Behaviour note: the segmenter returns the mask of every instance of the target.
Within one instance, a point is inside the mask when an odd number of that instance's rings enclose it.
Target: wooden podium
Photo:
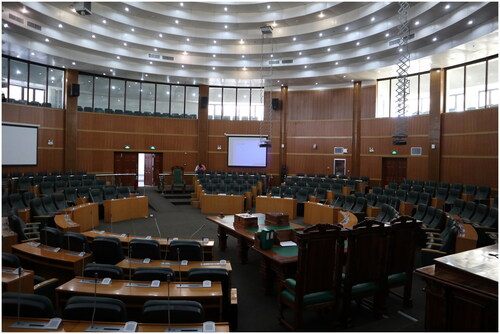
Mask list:
[[[126,220],[139,218],[143,218],[148,216],[148,196],[138,196],[134,197],[119,199],[105,200],[103,201],[104,209],[104,221],[107,223],[112,223]]]
[[[304,222],[308,224],[313,225],[320,223],[337,224],[338,222],[338,216],[340,209],[339,207],[332,207],[318,203],[312,202],[304,202]]]

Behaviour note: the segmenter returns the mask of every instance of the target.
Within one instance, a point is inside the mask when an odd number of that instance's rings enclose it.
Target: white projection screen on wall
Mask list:
[[[38,126],[28,124],[2,123],[2,165],[26,165],[33,166],[37,165],[38,131]]]
[[[257,135],[254,136],[250,135],[243,136],[233,135],[227,135],[228,141],[228,158],[227,163],[228,167],[239,167],[262,168],[267,167],[267,147],[260,147],[261,141],[261,137]]]

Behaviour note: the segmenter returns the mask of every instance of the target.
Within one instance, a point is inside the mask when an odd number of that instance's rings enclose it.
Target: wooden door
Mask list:
[[[135,174],[130,176],[115,176],[115,184],[118,186],[132,186],[137,187],[136,180],[137,182],[138,164],[138,154],[134,152],[114,152],[114,174]]]
[[[162,172],[162,162],[163,160],[162,153],[145,153],[144,179],[144,186],[156,186],[158,183],[159,174]]]
[[[384,186],[391,182],[395,182],[399,184],[403,182],[406,177],[407,169],[407,158],[382,158],[382,186]]]

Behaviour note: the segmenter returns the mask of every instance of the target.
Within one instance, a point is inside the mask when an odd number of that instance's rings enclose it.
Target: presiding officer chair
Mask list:
[[[182,192],[185,192],[186,184],[183,178],[184,172],[184,168],[180,166],[173,166],[171,170],[172,172],[172,178],[171,191],[173,194],[174,189],[180,187],[182,187]]]

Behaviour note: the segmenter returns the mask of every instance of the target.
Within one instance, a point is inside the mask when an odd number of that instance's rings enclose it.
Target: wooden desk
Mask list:
[[[412,214],[414,206],[412,203],[406,202],[400,202],[399,212],[401,215],[412,216]]]
[[[444,208],[444,206],[445,200],[440,198],[433,197],[431,201],[431,206],[435,207],[437,209],[443,210]]]
[[[188,265],[180,265],[178,261],[162,260],[152,260],[148,263],[143,263],[143,261],[139,259],[132,259],[130,262],[129,259],[125,259],[115,265],[122,268],[124,272],[125,277],[129,277],[129,274],[133,274],[134,270],[140,267],[156,267],[171,268],[176,274],[177,278],[181,278],[183,280],[187,279],[187,275],[190,269],[195,268],[219,268],[226,269],[231,276],[232,270],[230,261],[226,261],[226,264],[219,264],[218,265],[219,261],[188,261]]]
[[[219,213],[229,214],[244,213],[244,205],[245,197],[240,195],[224,195],[202,194],[200,201],[201,212],[205,214],[214,213],[218,214]]]
[[[465,223],[462,218],[457,215],[449,214],[451,213],[446,213],[447,216],[451,217],[460,224],[460,229],[457,234],[455,246],[455,253],[458,253],[470,250],[475,249],[477,244],[478,236],[477,232],[474,228],[471,223]]]
[[[25,208],[23,209],[19,209],[18,212],[18,216],[26,223],[32,222],[31,221],[31,217],[30,208]]]
[[[285,278],[295,277],[298,257],[298,247],[296,246],[281,247],[277,246],[267,250],[255,247],[252,248],[262,255],[260,265],[261,285],[266,294],[271,294],[273,290],[273,286],[275,282],[282,282]]]
[[[15,270],[18,268],[2,267],[2,292],[9,292],[34,293],[34,272],[31,270],[27,270],[23,269],[21,276],[15,273],[9,272]]]
[[[19,257],[23,263],[30,264],[32,269],[40,275],[48,278],[57,277],[63,282],[70,280],[76,275],[81,275],[84,267],[87,263],[93,262],[91,253],[89,253],[84,256],[78,256],[78,253],[62,249],[58,252],[49,251],[55,247],[52,247],[41,245],[37,248],[30,243],[23,243],[12,246],[13,254]]]
[[[89,280],[89,278],[81,277],[76,277],[56,288],[57,304],[62,308],[68,299],[73,296],[94,296],[107,297],[120,299],[126,304],[128,309],[141,310],[146,300],[159,299],[165,300],[168,298],[172,300],[192,300],[200,302],[203,306],[205,311],[209,309],[216,310],[217,317],[206,320],[221,321],[221,316],[223,297],[221,282],[211,282],[211,288],[195,287],[178,287],[179,282],[160,282],[159,288],[149,287],[131,287],[126,284],[130,282],[141,283],[152,283],[123,280],[112,280],[110,284],[106,285],[80,282],[82,279]],[[182,282],[182,284],[201,284],[198,282]]]
[[[175,238],[163,238],[151,237],[150,239],[159,241],[161,249],[164,255],[168,251],[168,247],[172,241],[177,240],[191,240],[200,242],[203,248],[203,252],[204,260],[214,260],[214,240],[203,241],[203,238],[197,239]],[[90,244],[94,238],[99,236],[110,237],[118,238],[122,244],[124,250],[124,254],[128,253],[129,242],[133,239],[140,238],[146,238],[146,236],[138,236],[123,234],[112,233],[103,231],[92,230],[83,233],[87,238]]]
[[[288,226],[283,226],[279,227],[275,226],[269,226],[265,225],[265,214],[254,214],[259,217],[258,228],[251,229],[235,228],[233,224],[234,222],[234,216],[230,215],[222,217],[214,216],[207,217],[208,220],[218,224],[218,233],[219,249],[224,252],[227,247],[227,235],[230,235],[236,238],[238,242],[238,249],[240,261],[243,264],[247,262],[248,258],[248,248],[253,246],[254,242],[254,234],[264,228],[275,230],[302,229],[302,226],[292,223]]]
[[[436,264],[418,269],[414,273],[423,278],[427,285],[426,290],[426,315],[425,326],[427,331],[441,331],[454,332],[463,331],[482,332],[489,331],[498,332],[498,275],[499,265],[497,244],[486,247],[480,248],[435,259]]]
[[[304,223],[312,225],[315,225],[319,223],[338,224],[338,215],[341,209],[337,207],[331,207],[328,205],[324,205],[319,203],[311,202],[304,202]]]
[[[70,215],[71,220],[79,224],[81,231],[86,231],[90,230],[99,226],[99,211],[97,203],[87,203],[85,204],[81,204],[62,210],[61,209],[61,213]]]
[[[126,220],[147,217],[148,215],[148,196],[138,196],[134,197],[119,199],[105,200],[103,201],[104,211],[104,221],[108,223],[112,223]]]
[[[270,197],[262,196],[258,196],[256,199],[256,212],[262,213],[271,212],[281,212],[288,215],[290,219],[295,219],[297,216],[297,199],[285,198]]]
[[[8,253],[12,253],[11,247],[16,244],[18,243],[18,237],[17,233],[13,232],[13,231],[9,229],[7,230],[2,230],[2,252]]]
[[[193,328],[202,328],[203,324],[172,324],[168,325],[167,323],[162,324],[152,323],[138,323],[136,332],[165,332],[167,327],[179,329],[186,328],[186,329]],[[60,332],[85,332],[87,328],[91,325],[91,322],[87,321],[63,320],[60,327],[55,331]],[[17,321],[17,317],[2,317],[2,332],[27,332],[27,329],[9,328],[10,325]],[[227,322],[219,322],[215,324],[215,332],[230,332],[229,325]],[[125,323],[115,322],[94,322],[94,325],[103,326],[123,326]],[[47,322],[51,319],[35,318],[29,318],[21,317],[20,321],[30,321]],[[36,329],[36,332],[54,332],[54,330],[42,330]]]
[[[54,218],[55,223],[58,229],[59,228],[63,233],[70,232],[74,232],[81,233],[81,226],[77,223],[71,220],[70,216],[65,214],[60,214],[62,215],[56,215]]]

